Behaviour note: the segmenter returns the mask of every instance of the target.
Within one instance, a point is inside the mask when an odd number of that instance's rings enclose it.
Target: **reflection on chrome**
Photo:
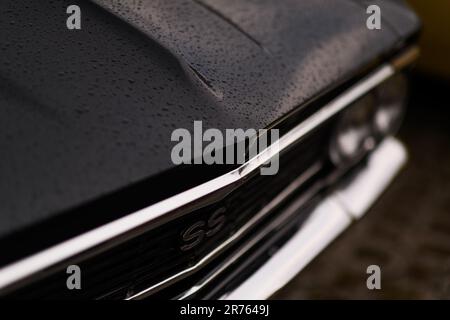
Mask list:
[[[331,242],[356,219],[362,217],[385,189],[406,162],[407,156],[405,148],[394,138],[387,138],[371,155],[366,166],[348,181],[342,185],[318,205],[305,223],[300,229],[281,249],[258,270],[236,289],[221,298],[235,300],[244,299],[267,299],[286,284]]]

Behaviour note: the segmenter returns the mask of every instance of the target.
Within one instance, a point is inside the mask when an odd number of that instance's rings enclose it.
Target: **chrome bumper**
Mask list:
[[[307,220],[288,242],[261,267],[233,291],[223,296],[222,299],[239,300],[267,299],[290,281],[294,277],[346,228],[351,225],[352,221],[362,217],[387,187],[406,162],[407,158],[406,150],[400,142],[394,138],[387,138],[380,145],[369,157],[367,165],[348,181],[343,182],[316,207]]]

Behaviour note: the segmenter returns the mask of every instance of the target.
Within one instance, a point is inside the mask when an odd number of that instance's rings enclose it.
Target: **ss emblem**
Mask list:
[[[192,249],[197,246],[207,238],[211,237],[221,230],[225,223],[226,219],[225,214],[226,210],[224,207],[220,208],[211,215],[207,221],[201,220],[195,223],[181,233],[183,245],[179,248],[183,251],[187,251]]]

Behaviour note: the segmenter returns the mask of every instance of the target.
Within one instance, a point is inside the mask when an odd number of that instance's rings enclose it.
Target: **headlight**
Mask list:
[[[404,112],[404,107],[407,95],[407,83],[405,77],[402,75],[397,75],[379,86],[375,92],[378,102],[378,107],[374,118],[375,128],[378,134],[384,136],[396,133],[400,126]]]
[[[403,116],[405,100],[407,93],[407,83],[403,75],[397,75],[382,84],[371,92],[359,99],[351,105],[341,114],[331,140],[330,151],[330,156],[332,161],[336,166],[345,163],[351,163],[358,160],[365,154],[376,146],[376,143],[388,135],[394,134],[399,127]]]
[[[331,143],[330,155],[332,160],[335,164],[346,162],[359,158],[359,156],[375,145],[375,138],[373,135],[373,120],[375,112],[375,96],[372,94],[368,94],[351,105],[342,115],[336,128],[335,134],[333,135]]]

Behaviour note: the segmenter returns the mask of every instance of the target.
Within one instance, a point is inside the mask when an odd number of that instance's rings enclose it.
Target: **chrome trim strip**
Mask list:
[[[79,254],[124,235],[166,214],[182,207],[241,180],[270,160],[276,152],[284,150],[308,134],[321,124],[326,121],[363,95],[394,74],[396,69],[390,64],[384,64],[375,71],[360,81],[341,95],[333,100],[303,122],[281,137],[277,146],[272,145],[237,169],[205,183],[150,206],[61,243],[6,266],[0,269],[0,289],[5,288],[36,273],[44,270]]]
[[[339,189],[332,193],[319,204],[299,231],[274,255],[258,270],[233,291],[223,296],[222,299],[239,300],[267,299],[285,285],[318,255],[331,242],[356,219],[362,217],[374,203],[407,161],[407,154],[403,145],[394,138],[387,138],[373,153],[370,157],[366,167],[362,168],[349,182],[340,185]]]
[[[378,198],[391,182],[402,165],[406,162],[407,158],[406,152],[399,142],[393,139],[385,140],[379,151],[372,154],[366,169],[359,172],[357,176],[352,178],[350,183],[345,184],[341,183],[340,187],[335,191],[336,198],[350,215],[355,219],[359,219],[369,210],[372,203]]]
[[[275,208],[278,206],[296,190],[316,174],[319,172],[322,167],[322,163],[317,163],[310,168],[291,183],[279,194],[263,208],[241,228],[223,243],[212,251],[193,266],[178,273],[154,285],[127,298],[126,300],[131,300],[144,298],[154,292],[158,288],[178,278],[185,277],[194,272],[202,267],[221,252],[230,246],[234,242],[244,235],[256,224],[260,221]],[[232,259],[230,259],[221,266],[221,269],[229,265]],[[254,237],[251,242],[253,243]]]
[[[263,240],[266,235],[270,232],[285,225],[290,218],[297,214],[299,209],[303,206],[319,192],[325,184],[324,180],[312,186],[307,192],[291,203],[287,208],[283,210],[281,214],[268,225],[261,230],[258,231],[248,242],[243,245],[215,270],[195,285],[178,297],[179,300],[187,299],[195,294],[206,286],[219,276],[229,267],[250,250],[256,247],[259,242]]]

